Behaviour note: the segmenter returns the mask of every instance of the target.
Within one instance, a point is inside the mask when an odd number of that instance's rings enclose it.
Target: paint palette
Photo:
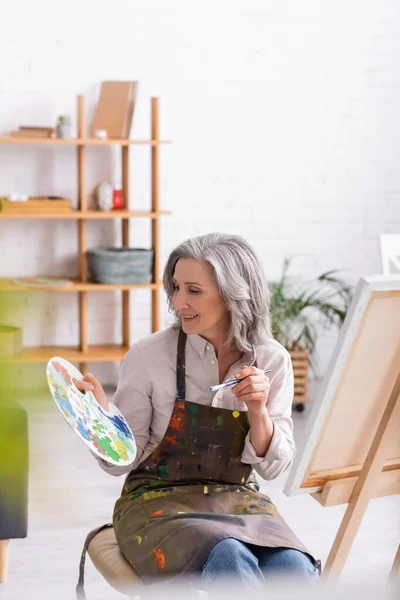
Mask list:
[[[50,391],[61,413],[79,438],[98,456],[108,463],[121,466],[128,465],[134,461],[136,454],[136,444],[132,433],[125,419],[115,405],[109,404],[109,411],[104,410],[97,402],[92,392],[81,393],[71,379],[82,379],[82,374],[69,362],[59,357],[53,357],[48,362],[46,372]]]

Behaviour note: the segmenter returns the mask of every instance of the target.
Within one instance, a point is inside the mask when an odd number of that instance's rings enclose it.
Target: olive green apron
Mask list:
[[[185,400],[185,354],[186,334],[179,332],[177,359],[177,394],[171,418],[163,440],[150,456],[128,475],[114,510],[113,525],[121,552],[145,583],[167,579],[200,571],[214,545],[226,538],[234,538],[243,542],[260,546],[293,548],[306,553],[319,571],[320,561],[315,560],[285,522],[269,498],[260,493],[251,465],[242,462],[241,458],[249,425],[247,412],[205,406]]]

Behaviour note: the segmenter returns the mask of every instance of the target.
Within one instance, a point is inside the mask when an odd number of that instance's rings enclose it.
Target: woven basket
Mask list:
[[[309,368],[309,356],[307,351],[303,350],[293,350],[289,351],[292,361],[294,376],[294,397],[293,404],[301,406],[307,402],[307,392]]]
[[[108,284],[134,284],[149,283],[152,271],[154,254],[153,250],[137,248],[127,248],[100,247],[87,251],[88,266],[94,282]]]

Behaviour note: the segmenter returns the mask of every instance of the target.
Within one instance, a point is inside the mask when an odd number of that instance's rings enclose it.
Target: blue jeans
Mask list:
[[[294,549],[261,547],[244,543],[232,538],[228,538],[216,544],[210,553],[203,567],[202,578],[204,582],[209,582],[234,579],[251,588],[264,586],[267,579],[278,578],[305,583],[316,583],[319,577],[318,569],[313,564],[308,556],[304,553]]]

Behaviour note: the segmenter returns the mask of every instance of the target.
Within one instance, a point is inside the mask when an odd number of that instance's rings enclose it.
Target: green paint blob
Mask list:
[[[160,465],[158,468],[159,474],[161,477],[166,478],[168,477],[168,467],[164,465]]]
[[[117,461],[121,460],[119,455],[114,449],[111,444],[111,439],[107,436],[104,437],[100,437],[97,442],[100,449],[104,450],[106,455],[112,458]]]
[[[103,433],[107,431],[107,429],[104,424],[100,423],[97,423],[93,425],[94,430],[99,433]]]

